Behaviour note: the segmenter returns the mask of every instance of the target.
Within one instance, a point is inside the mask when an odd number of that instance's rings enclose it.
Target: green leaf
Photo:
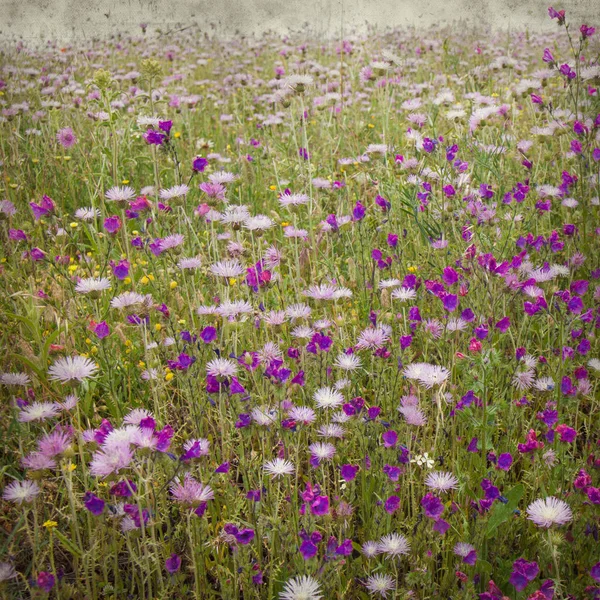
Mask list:
[[[497,503],[492,511],[487,523],[485,537],[489,538],[496,529],[510,518],[524,494],[524,487],[522,484],[518,484],[509,491],[506,495],[508,502],[505,504],[501,503]]]
[[[70,540],[63,534],[57,529],[55,529],[52,534],[56,537],[64,548],[74,556],[81,558],[83,554],[81,550]]]

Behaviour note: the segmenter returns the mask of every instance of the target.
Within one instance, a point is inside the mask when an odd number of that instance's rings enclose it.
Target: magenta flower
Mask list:
[[[400,505],[400,497],[393,495],[386,499],[384,507],[385,511],[391,514],[395,512],[399,507]]]
[[[98,516],[102,514],[104,509],[105,503],[104,501],[90,492],[86,492],[84,499],[84,505],[87,510],[91,512],[94,516]]]
[[[56,138],[59,144],[65,148],[69,148],[73,147],[76,143],[77,139],[73,131],[70,127],[61,129],[57,132]]]
[[[165,569],[172,575],[177,572],[178,572],[181,566],[181,558],[177,554],[173,553],[165,562]]]
[[[535,579],[539,573],[539,569],[538,565],[535,561],[529,562],[522,558],[520,558],[514,562],[512,572],[509,581],[515,588],[517,592],[523,591],[529,583]]]
[[[426,517],[434,519],[438,519],[443,514],[444,510],[444,506],[440,499],[429,492],[423,497],[421,501],[421,505],[424,509]]]
[[[329,510],[329,500],[328,496],[317,496],[314,501],[310,505],[310,509],[312,514],[318,516],[322,516],[328,514]]]
[[[388,430],[382,434],[382,438],[384,445],[384,447],[389,448],[393,448],[397,444],[398,438],[398,434],[392,430]]]

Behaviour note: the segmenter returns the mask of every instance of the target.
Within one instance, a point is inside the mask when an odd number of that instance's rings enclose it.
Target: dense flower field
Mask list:
[[[568,23],[568,15],[550,8],[553,32],[394,31],[330,42],[272,37],[226,41],[199,37],[189,30],[82,42],[72,46],[4,44],[0,75],[1,358],[0,594],[4,598],[49,597],[58,599],[197,598],[304,600],[342,598],[565,599],[600,598],[600,113],[600,47],[593,26]]]

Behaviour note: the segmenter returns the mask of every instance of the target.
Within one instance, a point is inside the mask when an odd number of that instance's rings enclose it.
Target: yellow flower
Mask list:
[[[72,472],[76,469],[76,465],[73,463],[69,463],[67,467],[67,469],[71,472]]]
[[[366,126],[368,126],[368,128],[373,128],[376,126],[370,123]]]
[[[123,280],[125,284],[130,284],[132,280],[131,279],[130,277],[127,277]]]
[[[286,227],[290,225],[290,223],[285,221],[283,222],[281,222],[281,226],[284,227]]]
[[[177,131],[174,133],[174,137],[177,139],[181,137],[181,132]]]
[[[276,187],[278,186],[273,185],[269,186],[269,189],[273,191],[274,191],[278,188]]]
[[[176,288],[178,284],[177,283],[176,281],[171,281],[169,285],[170,285],[170,289],[172,289],[172,290]]]
[[[123,181],[122,179],[122,184],[125,185],[129,184],[130,181],[128,179],[124,179]]]
[[[235,286],[237,282],[237,279],[233,278],[229,278],[229,285],[231,286]]]
[[[187,324],[185,323],[187,322],[183,319],[179,319],[181,320],[178,320],[178,324],[183,325]]]
[[[54,528],[58,526],[58,522],[52,520],[48,520],[43,523],[43,527],[50,529]]]
[[[150,280],[147,276],[143,276],[140,280],[140,283],[144,285],[148,284]]]
[[[68,267],[68,271],[71,273],[74,273],[78,268],[78,266],[76,265],[71,265]]]
[[[132,341],[128,339],[125,341],[125,345],[128,347],[131,347],[132,345]]]
[[[155,324],[155,329],[156,331],[160,331],[162,329],[162,325],[160,323],[156,323],[158,324]]]
[[[145,368],[146,365],[145,362],[140,360],[138,364],[138,367],[141,368]]]
[[[414,266],[409,266],[408,269],[409,272],[412,273],[416,273],[418,271],[418,267]]]
[[[165,377],[165,381],[169,382],[170,381],[174,378],[174,374],[171,372],[172,373],[168,373]]]
[[[71,228],[74,229],[78,227],[78,223],[76,222],[71,222],[70,225]]]
[[[155,278],[153,274],[149,274],[148,277],[151,280],[149,281],[154,281],[155,279]]]

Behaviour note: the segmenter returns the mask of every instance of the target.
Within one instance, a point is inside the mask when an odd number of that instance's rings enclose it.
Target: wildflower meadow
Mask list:
[[[276,35],[223,39],[194,31],[160,32],[144,26],[134,35],[56,43],[2,42],[0,57],[0,340],[0,597],[70,599],[387,599],[573,600],[600,599],[600,39],[592,23],[572,23],[563,10],[547,9],[554,26],[545,32],[437,28],[370,31],[335,40]]]

